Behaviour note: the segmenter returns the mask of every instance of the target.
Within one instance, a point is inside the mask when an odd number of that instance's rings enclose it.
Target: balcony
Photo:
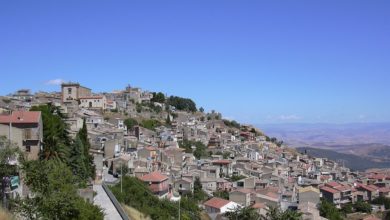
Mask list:
[[[40,142],[38,139],[25,139],[27,140],[23,140],[22,144],[24,145],[22,146],[34,146],[39,145],[39,141]]]

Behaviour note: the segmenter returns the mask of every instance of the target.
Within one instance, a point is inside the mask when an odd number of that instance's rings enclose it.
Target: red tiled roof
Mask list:
[[[387,177],[385,175],[381,174],[374,174],[368,177],[370,179],[374,179],[379,180],[380,179],[384,179]]]
[[[276,199],[280,198],[279,197],[279,195],[273,192],[269,192],[265,194],[266,196]]]
[[[240,192],[246,194],[250,193],[253,191],[249,189],[240,188],[242,189],[238,189],[232,192]]]
[[[378,189],[371,186],[373,185],[367,186],[369,185],[359,184],[358,182],[357,186],[358,190],[359,188],[364,190],[367,191],[373,192],[374,191]]]
[[[223,198],[214,197],[204,203],[205,206],[213,207],[214,208],[219,209],[231,202],[229,200],[221,199]]]
[[[332,187],[335,189],[341,191],[347,191],[351,190],[351,187],[347,185],[339,185],[341,186]]]
[[[388,187],[381,187],[380,189],[379,187],[379,192],[386,193],[390,192],[390,188]]]
[[[342,185],[334,181],[324,184],[330,187],[335,187],[342,186]]]
[[[41,115],[41,112],[39,111],[13,111],[11,115],[0,115],[0,123],[11,123],[15,124],[32,123],[39,123]]]
[[[164,175],[159,172],[155,171],[157,172],[153,172],[148,174],[141,177],[140,179],[145,182],[161,182],[168,179],[168,177]]]
[[[265,203],[256,203],[252,205],[252,208],[257,209],[266,208],[267,207]]]
[[[232,162],[229,160],[215,160],[217,161],[212,161],[213,164],[229,164]]]
[[[328,192],[334,194],[340,192],[338,190],[330,188],[331,187],[323,186],[325,187],[321,187],[320,190]]]
[[[368,185],[369,187],[375,189],[376,190],[380,188],[375,185],[370,185],[372,184]]]

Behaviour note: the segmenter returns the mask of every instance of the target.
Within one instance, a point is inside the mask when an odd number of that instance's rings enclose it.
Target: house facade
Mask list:
[[[163,173],[157,172],[153,172],[151,173],[150,173],[141,177],[140,176],[140,180],[147,184],[149,188],[154,194],[160,198],[166,198],[168,194],[169,190],[169,186],[168,181],[169,180],[168,176],[161,174]]]
[[[4,136],[13,143],[15,143],[21,150],[24,154],[28,160],[35,160],[39,158],[39,151],[40,153],[43,137],[43,126],[41,112],[35,111],[15,111],[8,115],[0,115],[0,136]]]
[[[88,96],[84,97],[79,97],[80,103],[79,107],[83,108],[96,109],[100,109],[105,110],[106,108],[106,101],[107,101],[105,96]]]
[[[80,97],[87,97],[92,95],[91,91],[92,90],[88,88],[80,85],[79,83],[75,83],[69,82],[71,83],[63,83],[61,84],[62,102],[66,102],[72,100],[79,100]]]

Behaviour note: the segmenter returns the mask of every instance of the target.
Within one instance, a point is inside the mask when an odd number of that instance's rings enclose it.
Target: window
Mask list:
[[[27,152],[31,152],[31,146],[27,145],[25,148],[26,153]]]
[[[24,129],[24,138],[25,140],[29,140],[32,139],[32,133],[30,128],[26,128],[28,129]]]
[[[68,88],[68,94],[72,94],[72,88]]]

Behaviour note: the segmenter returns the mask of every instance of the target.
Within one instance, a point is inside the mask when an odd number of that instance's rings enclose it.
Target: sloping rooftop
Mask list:
[[[0,123],[11,123],[15,124],[32,123],[39,123],[41,115],[41,112],[39,111],[13,111],[11,115],[0,115]]]
[[[168,177],[167,176],[162,174],[162,173],[156,171],[151,173],[150,173],[141,177],[140,179],[145,182],[161,182],[168,179]]]
[[[204,203],[205,206],[213,207],[214,208],[219,209],[231,202],[229,200],[221,199],[223,198],[213,197],[213,198],[209,200]]]

